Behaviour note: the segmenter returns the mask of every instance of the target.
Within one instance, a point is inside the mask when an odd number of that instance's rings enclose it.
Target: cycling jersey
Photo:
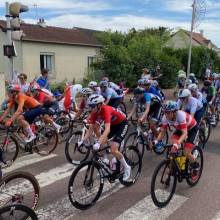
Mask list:
[[[53,102],[54,100],[55,99],[51,96],[42,91],[39,91],[37,95],[33,97],[36,99],[36,100],[42,104],[45,104],[43,103],[50,101],[48,102]]]
[[[162,119],[162,128],[167,129],[169,125],[170,126],[171,126],[178,130],[182,130],[186,128],[187,128],[188,131],[192,129],[193,127],[197,125],[197,123],[195,119],[189,114],[183,111],[179,110],[178,110],[176,114],[176,118],[175,121],[169,121],[165,114]]]
[[[214,86],[210,86],[208,89],[207,97],[208,95],[208,97],[212,97],[216,95],[216,90]]]
[[[32,97],[26,95],[22,93],[20,93],[14,98],[16,99],[13,99],[9,100],[9,108],[12,108],[16,102],[18,105],[18,109],[24,110],[23,109],[23,108],[28,109],[32,109],[37,107],[41,105],[40,104],[37,100]]]
[[[220,80],[216,80],[215,83],[215,87],[217,91],[217,93],[220,89]]]
[[[179,109],[181,109],[182,105],[184,109],[184,111],[191,113],[189,114],[195,114],[195,113],[203,108],[203,106],[202,102],[197,99],[193,97],[189,97],[188,102],[186,104],[180,99],[179,98],[177,102],[178,108]]]
[[[120,87],[116,84],[112,82],[109,82],[109,87],[115,90],[116,91],[120,89]]]
[[[115,90],[111,88],[105,88],[107,89],[103,92],[101,92],[101,95],[106,99],[122,98],[120,97],[122,96],[119,96]]]
[[[203,103],[203,96],[201,92],[197,91],[196,94],[196,96],[192,96],[197,99],[202,103]]]
[[[144,97],[140,100],[140,103],[143,104],[149,105],[149,106],[153,104],[153,102],[160,102],[160,98],[157,96],[151,93],[146,93],[148,92],[144,93]]]
[[[97,121],[101,123],[103,120],[106,123],[111,123],[111,125],[117,125],[126,120],[126,116],[120,111],[110,106],[106,105],[102,105],[101,110],[97,113],[91,113],[89,117],[89,120],[91,124],[95,124]]]

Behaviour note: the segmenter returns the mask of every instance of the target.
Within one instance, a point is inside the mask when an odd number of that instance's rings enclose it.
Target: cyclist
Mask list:
[[[150,127],[155,137],[157,137],[158,133],[157,128],[157,123],[160,117],[162,104],[161,106],[161,101],[158,96],[155,95],[151,93],[145,92],[147,91],[143,88],[137,87],[134,92],[134,94],[136,98],[134,105],[128,117],[129,120],[136,111],[138,106],[138,104],[145,107],[145,110],[141,117],[138,119],[140,123],[144,122],[145,120],[149,120],[150,124]]]
[[[93,93],[96,94],[101,94],[101,92],[100,88],[97,83],[98,82],[92,81],[90,83],[89,81],[88,87],[93,90]]]
[[[179,91],[180,89],[184,89],[186,80],[186,73],[184,71],[180,70],[178,73],[178,87]]]
[[[190,81],[191,80],[193,84],[198,84],[198,81],[194,73],[190,73],[189,76]]]
[[[74,84],[76,85],[71,85],[67,86],[67,87],[64,92],[64,105],[66,110],[69,111],[72,106],[75,113],[76,111],[77,113],[78,109],[76,101],[76,97],[78,93],[79,94],[80,93],[82,89],[82,85],[80,84]]]
[[[110,88],[108,82],[106,81],[101,81],[99,85],[100,85],[101,90],[101,94],[105,99],[105,104],[109,105],[115,108],[117,108],[119,105],[122,99],[122,95],[118,95],[116,91],[114,89]]]
[[[30,124],[34,122],[35,117],[42,115],[40,114],[45,114],[45,111],[37,100],[22,93],[21,92],[21,88],[18,84],[13,84],[8,87],[9,101],[8,107],[1,117],[0,118],[0,122],[2,122],[7,116],[12,109],[17,105],[17,109],[10,119],[8,119],[5,123],[6,126],[10,126],[16,119],[21,127],[26,131],[29,137],[26,141],[26,142],[30,142],[34,139],[37,138],[30,127]]]
[[[189,91],[190,90],[192,97],[193,97],[199,100],[199,101],[203,103],[203,98],[202,94],[199,90],[197,84],[190,84],[188,87]]]
[[[157,93],[163,102],[165,99],[165,95],[159,85],[158,81],[156,80],[155,79],[152,83],[152,87],[154,87]]]
[[[128,129],[128,123],[126,117],[123,113],[112,107],[104,104],[105,100],[103,96],[94,94],[88,98],[88,104],[91,109],[91,113],[89,117],[89,121],[90,125],[88,130],[84,138],[79,144],[80,145],[91,136],[94,131],[97,135],[99,132],[99,127],[97,123],[97,120],[100,124],[103,120],[106,126],[102,135],[98,135],[99,140],[93,147],[94,150],[99,150],[102,145],[104,145],[109,138],[113,137],[113,140],[110,145],[111,147],[111,152],[121,163],[124,169],[123,181],[127,181],[130,177],[131,167],[127,163],[122,153],[118,149],[120,145],[124,139]]]
[[[215,85],[216,90],[217,94],[220,90],[220,74],[216,74],[215,81],[214,85]]]
[[[36,83],[32,85],[30,89],[34,99],[36,99],[45,109],[45,113],[43,117],[43,118],[46,123],[53,124],[53,125],[56,129],[58,133],[59,133],[61,126],[57,124],[51,119],[49,115],[53,115],[59,111],[59,106],[58,101],[54,98],[56,97],[51,96],[43,91],[41,90],[40,86]]]
[[[187,112],[193,117],[194,117],[198,124],[200,122],[204,112],[203,109],[203,103],[197,99],[193,97],[192,97],[191,93],[189,89],[184,89],[179,95],[179,100],[178,98],[177,105],[178,109],[182,109],[186,112]]]
[[[169,126],[175,128],[176,130],[173,134],[171,138],[171,142],[173,145],[171,149],[171,153],[175,153],[179,150],[180,146],[180,145],[184,143],[184,152],[185,156],[189,159],[190,163],[190,168],[194,170],[195,171],[199,168],[199,164],[195,161],[196,159],[192,153],[191,153],[194,146],[194,141],[197,134],[198,128],[197,123],[193,117],[189,114],[183,111],[179,110],[178,111],[178,106],[176,102],[172,101],[167,101],[163,109],[165,114],[164,115],[162,119],[162,125],[160,133],[157,138],[154,144],[158,144],[161,140],[162,141]]]
[[[87,108],[89,111],[89,107],[87,103],[88,101],[89,96],[93,94],[94,94],[93,90],[89,88],[83,88],[81,92],[82,96],[82,97],[79,107],[79,111],[76,113],[75,118],[81,117],[80,116]]]
[[[204,101],[209,104],[211,110],[212,116],[210,122],[213,125],[217,124],[216,123],[215,112],[215,102],[214,102],[216,94],[216,88],[213,86],[211,81],[209,80],[205,80],[204,83],[204,87],[201,89],[201,93],[202,91]]]

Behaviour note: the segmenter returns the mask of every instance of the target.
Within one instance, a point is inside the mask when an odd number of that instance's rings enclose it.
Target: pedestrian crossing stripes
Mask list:
[[[138,219],[147,220],[164,220],[166,219],[185,202],[186,202],[187,198],[183,196],[175,195],[174,196],[171,201],[165,208],[161,209],[160,209],[153,204],[152,200],[150,195],[149,195],[143,199],[116,218],[115,220],[134,220]],[[157,194],[163,193],[164,194],[165,192],[161,190],[157,190]]]
[[[56,154],[51,154],[47,156],[43,157],[35,153],[34,154],[26,155],[18,158],[11,166],[4,169],[4,173],[7,173],[23,167],[25,167],[39,162],[47,160],[53,158],[57,156]]]

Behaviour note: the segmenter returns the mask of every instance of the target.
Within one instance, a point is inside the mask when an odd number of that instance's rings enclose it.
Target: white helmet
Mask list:
[[[187,97],[191,95],[191,93],[189,89],[184,89],[181,93],[180,91],[179,98],[183,98]]]
[[[83,88],[81,92],[83,95],[89,95],[93,94],[93,90],[89,88]]]
[[[98,82],[92,81],[90,83],[89,81],[88,87],[97,87],[98,84],[96,83]]]
[[[191,83],[192,85],[192,80],[191,79],[187,79],[186,82],[186,86],[190,85]]]
[[[178,75],[178,78],[182,78],[186,79],[186,74],[182,73]]]
[[[88,100],[88,105],[96,105],[104,102],[105,100],[103,96],[101,95],[94,94],[90,96]]]
[[[190,73],[189,76],[191,77],[195,77],[195,74],[194,73]]]
[[[153,80],[152,85],[155,87],[159,86],[159,84],[157,80]]]
[[[192,91],[197,91],[198,88],[197,84],[193,83],[194,84],[190,84],[188,87],[189,90]]]
[[[218,78],[218,74],[216,73],[214,73],[212,74],[214,79]]]

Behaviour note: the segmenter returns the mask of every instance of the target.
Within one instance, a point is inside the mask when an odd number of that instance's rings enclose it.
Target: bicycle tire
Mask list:
[[[68,193],[69,199],[71,203],[74,207],[78,209],[83,210],[87,209],[93,206],[97,201],[101,195],[103,189],[104,183],[103,179],[102,178],[102,174],[101,167],[96,163],[92,161],[85,161],[76,168],[73,172],[70,178],[68,186]],[[74,200],[73,196],[72,198],[73,193],[77,191],[73,186],[74,181],[77,176],[78,173],[82,174],[83,172],[83,168],[84,170],[87,165],[89,167],[87,168],[94,166],[92,167],[96,168],[99,174],[100,180],[100,185],[97,193],[93,199],[92,200],[92,201],[86,204],[83,204],[78,201]]]
[[[122,100],[119,104],[118,108],[127,116],[127,110],[126,105]]]
[[[8,216],[3,215],[6,214],[8,211],[9,213],[10,218],[10,220],[12,216],[13,218],[14,213],[11,213],[16,211],[23,212],[24,212],[24,215],[20,216],[16,216],[15,220],[27,220],[25,219],[32,220],[38,220],[38,218],[35,212],[30,208],[21,204],[16,204],[12,205],[3,207],[0,208],[0,218],[1,220],[5,220],[9,219],[9,218],[4,218]]]
[[[74,146],[72,144],[71,142],[75,135],[76,136],[82,136],[82,131],[77,131],[73,133],[66,142],[65,147],[65,155],[68,162],[75,165],[78,165],[87,160],[89,156],[90,152],[89,148],[83,147],[82,145],[81,149],[86,149],[84,150],[86,151],[79,150],[79,149],[76,144],[79,140],[74,144]],[[81,159],[75,159],[71,153],[72,150],[74,151],[73,153],[77,158],[77,155],[75,153],[76,151],[79,152],[82,157]]]
[[[193,181],[191,177],[192,176],[188,176],[186,179],[187,184],[192,187],[196,185],[199,181],[201,177],[203,169],[203,152],[200,147],[197,146],[193,148],[192,152],[193,154],[193,151],[197,150],[199,153],[201,159],[200,170],[198,177],[196,180],[197,181]],[[189,166],[189,162],[187,159],[186,164],[186,168],[188,171]]]
[[[15,153],[11,159],[9,159],[11,160],[7,159],[7,153],[5,153],[5,146],[3,149],[3,156],[4,158],[5,156],[4,161],[2,164],[2,168],[8,167],[12,165],[15,160],[17,159],[19,151],[19,146],[18,142],[15,137],[11,136],[10,135],[10,139],[14,142],[15,146]]]
[[[134,173],[134,177],[130,178],[130,180],[125,182],[124,180],[123,182],[123,177],[120,177],[119,180],[121,184],[127,187],[133,185],[138,179],[141,173],[142,167],[142,158],[140,154],[140,153],[136,147],[132,146],[127,146],[123,152],[123,153],[125,160],[130,167],[131,165],[131,174],[133,177],[132,173],[132,169],[133,171],[134,167],[138,166],[137,172]],[[135,158],[134,157],[133,155],[131,160],[128,155],[128,151],[135,153],[138,159],[138,161],[131,161]]]
[[[211,130],[212,127],[210,123],[209,119],[206,119],[206,126],[208,126],[208,134],[205,140],[205,143],[207,143],[210,137],[211,133],[212,128]]]
[[[33,146],[34,151],[41,156],[47,156],[53,152],[56,148],[58,144],[58,134],[56,130],[56,129],[51,126],[45,126],[40,129],[38,133],[40,134],[42,132],[46,129],[47,129],[46,131],[46,135],[43,136],[47,136],[45,137],[50,138],[54,136],[55,138],[54,146],[53,144],[52,147],[48,150],[44,150],[46,149],[51,145],[47,143],[43,144],[45,146],[44,148],[40,146],[37,146],[37,142],[35,146]]]
[[[168,160],[164,160],[160,162],[160,163],[156,168],[153,174],[153,176],[151,182],[151,197],[154,203],[157,207],[162,208],[169,204],[174,194],[176,189],[177,179],[176,172],[172,172],[172,176],[171,174],[169,174],[169,177],[173,176],[173,183],[170,194],[169,195],[167,199],[168,200],[162,201],[164,202],[159,201],[156,195],[156,190],[155,185],[156,179],[161,168],[163,168],[164,165],[165,167],[163,173],[164,175],[165,169],[168,165],[169,167],[170,161]],[[162,177],[158,178],[161,179],[161,178]]]
[[[39,201],[40,195],[40,187],[38,182],[36,178],[31,174],[27,172],[21,171],[15,171],[3,177],[0,183],[1,194],[3,194],[2,190],[9,182],[19,178],[26,180],[28,180],[31,184],[34,190],[34,195],[32,196],[33,200],[32,204],[29,207],[33,209],[36,209],[37,206]],[[25,197],[25,195],[21,195],[24,197]],[[27,189],[22,189],[25,190]],[[25,188],[24,186],[23,188]]]

